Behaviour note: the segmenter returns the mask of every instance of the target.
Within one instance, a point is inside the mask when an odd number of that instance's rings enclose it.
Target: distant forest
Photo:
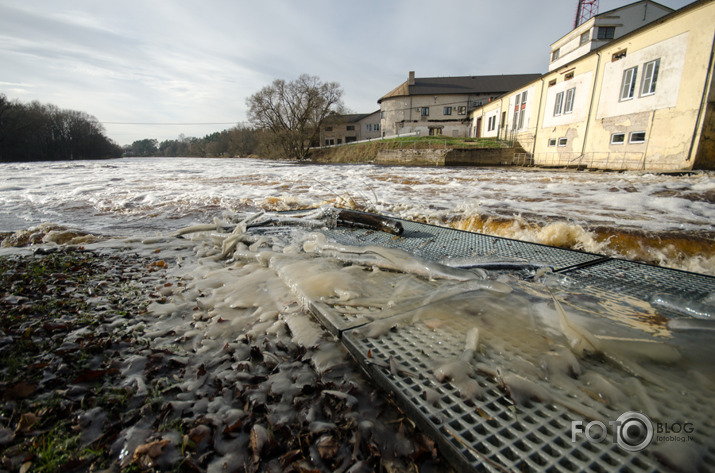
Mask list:
[[[42,104],[36,101],[26,104],[8,100],[5,95],[0,94],[0,162],[27,161],[50,161],[59,160],[120,158],[124,149],[105,136],[105,130],[96,118],[84,112],[69,110],[63,110],[53,105]]]
[[[142,139],[124,147],[124,156],[149,157],[245,157],[259,154],[264,157],[271,157],[272,153],[270,140],[266,139],[265,132],[246,126],[237,126],[230,129],[213,133],[202,138],[187,137],[180,135],[178,139],[159,142],[155,139]]]
[[[159,142],[155,139],[143,139],[122,147],[107,137],[103,125],[94,117],[84,112],[60,109],[56,106],[35,101],[25,104],[15,100],[8,100],[4,94],[0,94],[0,162],[57,161],[61,160],[104,159],[127,157],[243,157],[259,155],[264,158],[280,158],[281,154],[275,139],[264,130],[242,125],[208,135],[202,138],[188,137],[181,135],[176,139]]]

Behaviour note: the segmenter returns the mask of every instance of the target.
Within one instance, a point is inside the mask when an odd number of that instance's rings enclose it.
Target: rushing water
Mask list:
[[[308,165],[247,159],[138,158],[109,161],[0,164],[0,232],[18,231],[47,221],[102,235],[157,234],[195,223],[210,222],[224,211],[285,210],[330,204],[384,213],[408,219],[484,233],[595,252],[715,275],[715,176],[711,172],[692,175],[663,175],[639,173],[608,173],[487,168],[423,168],[362,165]]]

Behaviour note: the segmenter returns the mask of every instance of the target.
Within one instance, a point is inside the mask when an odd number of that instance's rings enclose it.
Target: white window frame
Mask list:
[[[563,109],[563,105],[564,93],[563,91],[556,93],[554,108],[554,116],[558,116],[562,115]]]
[[[565,147],[568,141],[569,140],[565,137],[558,139],[558,147]]]
[[[444,106],[443,113],[443,115],[447,116],[448,115],[452,115],[452,107],[450,106]]]
[[[581,46],[589,42],[590,38],[590,34],[591,30],[588,30],[580,35],[580,41],[579,39],[580,44],[579,45]]]
[[[633,143],[635,144],[640,143],[644,143],[646,140],[646,132],[644,131],[638,131],[636,132],[631,132],[629,136],[629,143]],[[643,136],[642,140],[638,139],[635,139],[635,135],[639,135],[642,134]]]
[[[625,139],[626,135],[625,133],[614,133],[611,135],[611,139],[610,143],[616,145],[621,145],[625,143]],[[616,141],[616,137],[621,137],[620,141]]]
[[[575,99],[575,87],[574,87],[567,90],[566,93],[563,114],[569,114],[573,112],[574,103]]]
[[[553,138],[550,138],[548,141],[548,146],[551,147],[555,147],[557,144],[557,139]]]
[[[518,124],[520,112],[521,102],[521,94],[517,94],[515,98],[514,105],[514,113],[513,117],[512,130],[516,130],[518,128]]]
[[[496,116],[490,116],[492,117],[488,117],[487,131],[489,132],[493,131],[496,127]]]
[[[660,65],[660,58],[647,62],[643,66],[643,72],[641,82],[640,96],[646,96],[655,94],[656,88]]]
[[[622,82],[620,90],[620,101],[625,101],[633,99],[635,95],[635,90],[636,82],[637,78],[638,66],[633,66],[635,67],[628,68],[624,70],[623,75]]]

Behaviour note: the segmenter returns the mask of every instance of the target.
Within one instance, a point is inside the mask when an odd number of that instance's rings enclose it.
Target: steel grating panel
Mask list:
[[[440,261],[450,258],[464,258],[473,257],[481,259],[489,258],[497,261],[501,259],[517,260],[548,265],[556,269],[579,265],[599,259],[600,255],[546,246],[538,244],[468,232],[403,220],[399,220],[404,228],[404,233],[398,237],[387,233],[365,229],[340,227],[323,231],[331,238],[341,243],[355,245],[376,245],[399,248],[426,259]]]
[[[685,299],[695,299],[704,298],[715,292],[715,277],[654,266],[617,259],[611,259],[595,266],[573,270],[568,273],[569,277],[608,292],[636,297],[642,300],[649,301],[659,294],[668,294]]]
[[[484,340],[476,356],[468,360],[482,396],[466,398],[453,380],[437,380],[436,371],[441,362],[463,356],[466,333],[480,317],[497,307],[489,304],[472,311],[472,317],[454,316],[446,324],[431,326],[418,318],[378,334],[369,334],[369,321],[380,318],[381,307],[353,307],[334,301],[312,301],[312,309],[322,324],[341,340],[362,368],[384,389],[393,393],[398,403],[462,471],[613,471],[652,472],[664,469],[650,449],[630,454],[613,442],[593,443],[581,438],[572,443],[570,422],[594,419],[616,419],[624,410],[595,399],[574,395],[571,402],[559,392],[555,398],[514,403],[501,375],[519,373],[517,366],[540,366],[539,350],[543,350],[543,334],[529,338],[509,337],[509,322],[518,328],[525,320],[509,321],[502,341]],[[715,278],[546,246],[403,221],[405,232],[400,237],[373,230],[346,228],[322,229],[328,238],[347,245],[377,245],[399,248],[426,259],[439,261],[447,257],[508,258],[542,262],[557,269],[540,280],[538,290],[524,280],[529,271],[490,272],[490,278],[502,274],[515,284],[515,295],[510,307],[548,305],[555,292],[563,304],[583,317],[615,325],[651,327],[654,336],[663,336],[668,320],[685,315],[671,305],[651,304],[654,294],[674,295],[684,300],[699,300],[715,294]],[[650,382],[642,381],[652,399],[652,419],[698,420],[691,442],[702,458],[698,471],[715,470],[715,406],[712,402],[715,386],[691,370],[675,382],[659,383],[658,379],[674,379],[668,366],[647,366]],[[580,359],[584,372],[601,375],[634,396],[630,369],[595,356]],[[712,341],[701,332],[670,333],[669,343],[681,347],[691,359],[712,360],[715,352]],[[529,379],[547,389],[551,380],[538,373]],[[579,379],[578,389],[588,393],[591,388]]]
[[[455,461],[461,471],[551,471],[557,472],[622,470],[637,472],[660,472],[663,466],[646,451],[634,454],[623,451],[614,443],[594,444],[584,440],[575,443],[571,442],[571,421],[584,420],[583,416],[556,403],[532,401],[516,406],[507,396],[497,377],[480,371],[480,366],[497,366],[504,361],[504,356],[488,351],[479,354],[473,362],[483,394],[481,399],[463,399],[458,390],[451,382],[440,382],[433,374],[436,360],[460,357],[468,324],[463,322],[433,329],[419,324],[395,329],[378,338],[365,337],[358,329],[343,332],[343,342],[358,362],[380,386],[394,393],[399,404]],[[703,418],[703,406],[711,406],[710,395],[693,385],[668,387],[653,395],[655,402],[673,418],[690,419]],[[706,469],[715,468],[715,451],[710,440],[715,433],[715,427],[711,422],[707,425],[698,425],[697,443],[709,449],[703,460]],[[584,369],[607,376],[616,385],[627,382],[627,376],[599,360],[585,360]],[[596,410],[602,419],[615,419],[623,412],[594,401],[588,407]],[[529,356],[517,349],[510,352],[507,358],[519,358]],[[439,394],[437,402],[424,395],[429,389]],[[390,356],[400,368],[396,375],[390,368]],[[684,398],[677,391],[690,389],[689,397]]]

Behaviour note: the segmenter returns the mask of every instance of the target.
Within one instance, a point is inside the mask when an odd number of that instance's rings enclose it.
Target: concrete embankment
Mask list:
[[[314,162],[331,163],[364,163],[371,162],[376,164],[389,165],[416,166],[493,166],[512,165],[515,151],[513,148],[490,148],[468,149],[440,148],[419,148],[383,149],[376,143],[363,145],[345,146],[313,150],[310,157]]]
[[[407,149],[379,150],[374,164],[425,166],[492,166],[511,165],[513,162],[514,150],[510,148],[461,149],[448,149]]]

